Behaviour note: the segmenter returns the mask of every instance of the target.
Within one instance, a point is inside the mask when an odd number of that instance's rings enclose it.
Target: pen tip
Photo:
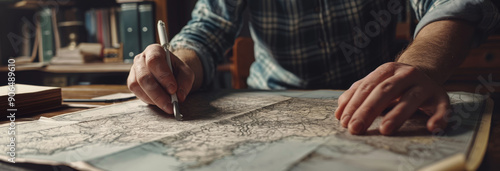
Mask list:
[[[174,115],[176,120],[181,121],[183,120],[183,115],[180,113],[179,108],[178,102],[173,102],[173,109]]]
[[[158,22],[159,23],[157,24],[162,26],[166,24],[161,20],[159,20]]]

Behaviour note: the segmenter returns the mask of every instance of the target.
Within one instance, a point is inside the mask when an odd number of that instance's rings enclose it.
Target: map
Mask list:
[[[418,113],[404,124],[395,136],[382,136],[377,130],[381,117],[377,118],[368,131],[367,135],[357,136],[349,134],[332,115],[338,105],[336,100],[342,92],[325,90],[309,91],[250,91],[222,90],[211,92],[194,93],[181,106],[181,111],[185,117],[185,121],[176,121],[172,115],[165,114],[158,108],[136,100],[58,116],[17,124],[16,149],[18,161],[57,165],[61,164],[84,170],[330,170],[335,167],[344,170],[416,170],[457,154],[468,154],[484,109],[484,97],[472,94],[456,92],[449,94],[454,111],[449,128],[441,132],[433,133],[428,132],[425,127],[427,116]],[[8,144],[8,138],[1,138],[0,143]],[[8,156],[3,152],[0,159],[6,161]],[[9,125],[1,125],[0,129],[6,130]],[[7,146],[3,145],[0,150],[7,151]]]

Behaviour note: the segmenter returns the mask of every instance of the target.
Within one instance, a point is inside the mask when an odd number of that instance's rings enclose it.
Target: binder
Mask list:
[[[41,42],[39,50],[39,58],[40,62],[47,63],[49,63],[51,59],[54,55],[55,54],[54,49],[53,31],[52,16],[52,12],[50,8],[43,8],[40,12],[40,20],[39,22],[41,30],[40,34]]]
[[[139,24],[138,7],[137,3],[125,3],[121,5],[121,14],[120,19],[121,31],[121,38],[123,45],[123,58],[125,63],[132,63],[135,56],[141,52],[141,42],[139,28]]]
[[[141,51],[144,51],[147,46],[151,44],[155,43],[155,30],[154,23],[153,8],[153,4],[151,3],[141,3],[143,4],[139,4],[140,27],[141,47]]]

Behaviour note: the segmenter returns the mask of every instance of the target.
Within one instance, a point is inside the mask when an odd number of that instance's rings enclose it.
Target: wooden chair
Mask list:
[[[249,71],[251,64],[255,61],[254,54],[254,45],[253,40],[249,37],[238,37],[235,41],[232,50],[232,54],[230,54],[229,63],[220,65],[216,69],[223,72],[225,71],[231,73],[232,83],[232,88],[237,89],[244,89],[248,87],[246,81],[249,75]]]

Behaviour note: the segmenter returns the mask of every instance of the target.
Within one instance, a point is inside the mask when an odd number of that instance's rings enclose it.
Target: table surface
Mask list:
[[[20,64],[16,65],[16,71],[40,71],[54,73],[100,73],[115,72],[128,73],[132,65],[131,63],[93,63],[79,64],[59,65],[55,64],[45,65],[41,63],[29,63],[27,64]],[[8,72],[8,66],[0,66],[0,72]]]
[[[487,150],[482,163],[479,170],[495,170],[500,168],[500,103],[495,103],[492,119],[490,134]],[[62,87],[62,97],[65,99],[90,99],[95,97],[107,95],[117,93],[130,93],[126,85],[78,85],[76,86]],[[75,104],[81,104],[83,103],[71,103],[63,102],[64,106],[60,108],[47,111],[42,113],[26,115],[21,118],[16,118],[16,121],[21,121],[36,120],[42,116],[46,117],[50,117],[66,113],[89,109],[88,107],[71,107],[68,105]],[[500,102],[500,94],[496,93],[491,95],[492,99],[496,102]],[[114,103],[98,103],[94,102],[92,103],[85,103],[83,104],[95,105],[109,105]],[[457,90],[457,87],[452,87],[448,90]],[[8,121],[2,120],[0,124],[6,123]]]

